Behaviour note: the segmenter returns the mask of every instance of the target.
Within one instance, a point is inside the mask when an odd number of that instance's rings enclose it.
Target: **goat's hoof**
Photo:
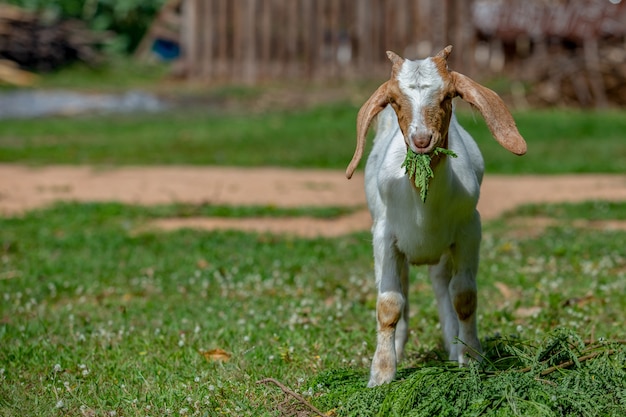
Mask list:
[[[386,374],[381,372],[371,373],[370,378],[367,387],[370,388],[382,385],[388,383],[389,383],[393,380],[395,376],[395,372],[394,372],[390,374]]]
[[[369,381],[367,387],[370,388],[376,387],[387,383],[391,382],[392,378],[389,380],[384,379],[382,380],[378,380],[377,378],[373,378],[373,376]]]

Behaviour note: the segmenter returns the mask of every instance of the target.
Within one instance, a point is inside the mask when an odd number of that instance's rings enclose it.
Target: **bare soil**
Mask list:
[[[151,226],[168,230],[184,227],[210,230],[233,229],[305,236],[335,236],[368,229],[371,223],[365,204],[362,173],[356,173],[352,180],[347,180],[342,171],[324,170],[302,170],[266,168],[190,167],[185,166],[101,168],[78,166],[56,166],[32,167],[0,163],[0,214],[4,216],[18,215],[28,210],[46,206],[58,201],[100,202],[109,201],[143,205],[174,203],[206,203],[224,205],[266,205],[280,207],[346,206],[356,208],[353,213],[336,219],[290,218],[187,218],[162,219]],[[521,204],[551,202],[573,202],[591,200],[626,201],[626,175],[499,176],[486,175],[478,208],[484,220],[494,219]],[[611,222],[600,225],[589,223],[590,227],[626,228],[623,222]]]

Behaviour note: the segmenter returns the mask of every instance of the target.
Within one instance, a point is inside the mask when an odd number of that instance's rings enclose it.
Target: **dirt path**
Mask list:
[[[365,205],[362,174],[358,173],[348,182],[341,171],[317,170],[293,170],[273,168],[254,169],[215,167],[131,167],[104,169],[69,166],[50,166],[34,168],[17,165],[0,165],[0,215],[12,215],[60,201],[119,201],[125,203],[146,205],[178,202],[232,205],[270,205],[278,207],[317,206],[341,206],[362,207],[353,214],[332,220],[306,218],[270,219],[231,219],[217,218],[187,219],[165,219],[155,226],[170,229],[188,227],[211,229],[237,229],[294,234],[305,236],[334,236],[369,228],[370,220]],[[546,202],[579,201],[594,199],[619,201],[626,200],[626,175],[509,176],[487,175],[484,181],[479,209],[484,219],[492,219],[521,204]]]

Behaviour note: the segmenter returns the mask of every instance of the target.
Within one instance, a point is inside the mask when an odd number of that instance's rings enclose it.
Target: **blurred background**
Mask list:
[[[449,44],[455,45],[449,66],[483,82],[487,81],[516,108],[555,106],[598,108],[621,106],[626,103],[626,1],[616,0],[219,0],[6,0],[0,6],[0,83],[11,86],[37,86],[39,76],[60,71],[79,62],[96,71],[119,60],[136,65],[158,65],[158,78],[211,85],[260,85],[287,81],[335,84],[350,80],[379,80],[388,76],[389,66],[384,51],[393,50],[409,58],[421,58],[432,54]]]

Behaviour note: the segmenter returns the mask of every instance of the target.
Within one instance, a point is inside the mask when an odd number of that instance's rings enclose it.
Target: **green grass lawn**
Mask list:
[[[0,416],[221,415],[277,415],[285,396],[275,387],[256,383],[266,377],[278,379],[326,411],[336,408],[337,415],[349,415],[351,407],[380,407],[388,390],[365,390],[367,370],[375,344],[375,301],[370,238],[367,232],[334,239],[303,239],[231,232],[180,231],[168,233],[142,231],[149,220],[182,211],[179,206],[143,208],[114,204],[62,204],[0,221],[0,321]],[[626,316],[626,261],[623,250],[626,232],[579,229],[572,224],[593,209],[603,212],[600,218],[626,219],[626,203],[522,207],[518,215],[556,216],[559,222],[533,238],[501,219],[485,225],[480,272],[480,335],[487,344],[501,336],[520,341],[541,341],[554,328],[566,327],[585,339],[623,339]],[[435,302],[424,268],[416,268],[411,283],[412,318],[407,360],[401,366],[407,381],[415,380],[411,369],[431,370],[439,375],[447,364],[424,365],[442,354]],[[626,410],[623,379],[619,395],[607,396],[591,415],[618,415]],[[522,392],[512,392],[498,415],[514,415],[511,409],[527,410],[528,400]],[[235,216],[266,212],[260,207],[220,213]],[[337,373],[351,376],[333,392]],[[272,212],[274,216],[299,216],[308,212]],[[223,349],[230,359],[219,361],[213,349]],[[624,372],[624,362],[608,362],[616,372]],[[572,370],[562,370],[557,375],[569,374],[591,384]]]
[[[439,359],[443,355],[434,297],[424,268],[413,269],[410,292],[412,312],[407,356],[395,383],[372,390],[364,388],[375,341],[375,293],[369,232],[330,239],[308,239],[237,232],[157,231],[144,227],[155,219],[170,216],[300,216],[331,217],[347,213],[343,208],[220,207],[184,205],[138,207],[115,204],[60,204],[18,216],[0,218],[0,416],[278,416],[302,406],[273,386],[256,383],[263,378],[275,378],[330,415],[406,414],[406,405],[417,415],[453,415],[464,400],[470,415],[559,415],[626,416],[626,385],[623,344],[600,341],[625,340],[626,311],[626,231],[584,228],[577,219],[626,220],[626,203],[592,203],[521,207],[504,218],[485,224],[479,275],[479,331],[487,351],[483,365],[459,369]],[[219,113],[203,108],[172,110],[164,113],[0,121],[0,163],[34,164],[154,165],[171,164],[344,168],[353,155],[357,106],[346,101],[286,111]],[[626,165],[626,113],[621,109],[604,113],[556,110],[516,112],[518,127],[529,143],[529,154],[520,158],[509,154],[492,140],[479,114],[463,112],[458,117],[479,142],[489,173],[523,174],[589,172],[624,173]],[[76,79],[46,77],[44,86],[93,87],[93,73],[76,70]],[[510,219],[521,216],[555,219],[546,229],[528,231]],[[144,73],[133,73],[124,81],[102,75],[102,85],[113,91],[140,83]],[[602,354],[586,361],[582,340],[600,344]],[[573,366],[541,374],[569,358]],[[231,90],[245,99],[256,92]],[[427,397],[420,409],[410,402]]]
[[[90,116],[74,118],[53,117],[34,120],[0,120],[0,161],[33,164],[60,164],[139,165],[172,164],[305,167],[344,169],[352,156],[355,144],[355,117],[358,108],[350,104],[332,103],[307,109],[253,114],[217,114],[199,109],[173,110],[157,114]],[[487,171],[493,173],[535,173],[546,174],[580,172],[624,173],[626,165],[626,147],[623,142],[626,129],[626,112],[617,110],[604,113],[553,110],[515,113],[519,129],[529,144],[528,155],[517,157],[502,149],[491,137],[479,113],[460,112],[459,118],[464,127],[475,137],[485,157]]]

